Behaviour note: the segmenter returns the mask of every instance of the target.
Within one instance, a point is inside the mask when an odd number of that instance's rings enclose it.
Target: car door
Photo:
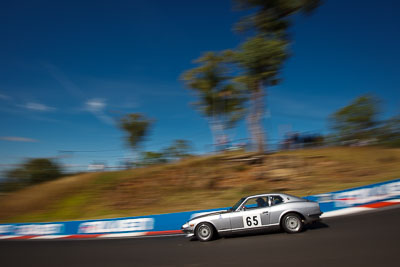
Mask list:
[[[270,208],[267,201],[265,201],[265,205],[262,206],[257,204],[257,197],[253,198],[249,198],[238,208],[238,210],[230,213],[230,216],[232,231],[249,231],[258,230],[263,228],[269,225]],[[267,197],[262,197],[265,199]]]
[[[270,224],[273,225],[279,225],[279,220],[281,215],[287,208],[287,204],[285,204],[283,197],[279,195],[271,195],[269,196],[270,212]]]

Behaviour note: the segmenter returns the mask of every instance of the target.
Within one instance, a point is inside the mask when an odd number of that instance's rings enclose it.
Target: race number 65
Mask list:
[[[245,228],[257,227],[261,226],[261,221],[260,214],[248,214],[250,215],[243,216],[243,223]]]

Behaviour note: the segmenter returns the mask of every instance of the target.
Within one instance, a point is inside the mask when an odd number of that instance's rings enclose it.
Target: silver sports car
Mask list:
[[[217,235],[224,235],[239,232],[251,232],[264,229],[275,226],[282,227],[287,233],[296,233],[302,231],[304,224],[319,220],[322,213],[318,203],[301,198],[286,194],[277,193],[275,194],[261,194],[244,197],[237,202],[233,207],[225,211],[212,212],[198,215],[191,219],[182,226],[182,230],[189,237],[195,236],[201,241],[208,241]]]

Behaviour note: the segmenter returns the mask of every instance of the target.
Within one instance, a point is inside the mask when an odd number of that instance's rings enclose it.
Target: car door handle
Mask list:
[[[263,214],[268,214],[270,212],[266,211],[264,212],[261,213]]]

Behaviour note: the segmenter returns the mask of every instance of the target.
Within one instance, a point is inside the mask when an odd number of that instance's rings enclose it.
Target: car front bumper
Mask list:
[[[181,228],[182,232],[187,235],[185,236],[187,237],[193,237],[194,235],[194,227],[189,225],[187,222],[186,224],[184,224]]]

